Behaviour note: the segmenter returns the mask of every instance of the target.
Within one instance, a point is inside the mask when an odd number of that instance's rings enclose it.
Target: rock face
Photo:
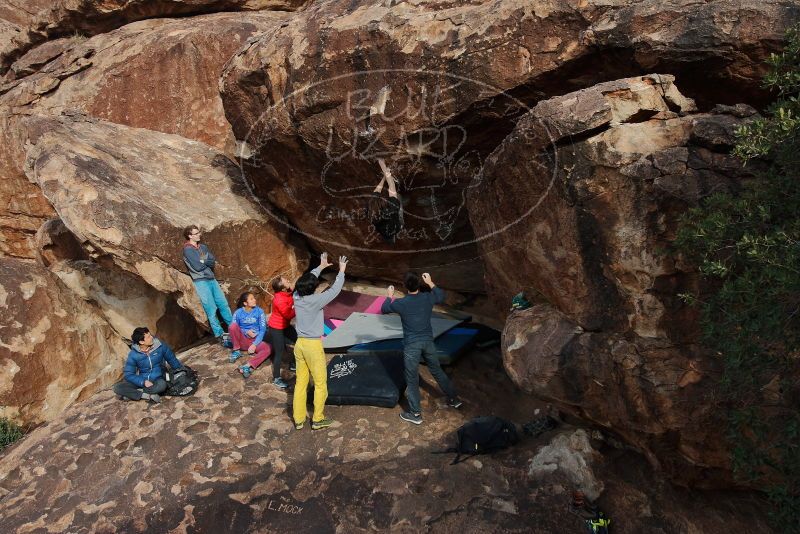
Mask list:
[[[495,393],[514,391],[514,386],[498,365],[498,351],[478,351],[469,356],[475,364],[454,368],[454,381],[470,394],[461,410],[451,410],[431,387],[422,387],[423,426],[400,426],[397,410],[358,406],[328,406],[325,414],[338,421],[326,431],[294,430],[286,411],[286,393],[268,386],[271,370],[261,367],[245,382],[227,360],[227,351],[205,345],[177,355],[202,374],[201,388],[192,398],[166,398],[161,405],[117,401],[110,392],[102,392],[70,408],[59,420],[37,429],[0,457],[0,529],[5,532],[32,532],[46,528],[68,532],[166,532],[281,531],[325,533],[374,531],[489,532],[533,531],[544,533],[581,532],[583,521],[567,509],[574,483],[561,474],[572,466],[552,451],[576,450],[563,442],[577,430],[570,428],[523,441],[512,449],[450,465],[453,456],[430,454],[452,445],[456,428],[474,416],[493,413],[513,421],[527,421],[539,406],[535,399]],[[646,532],[698,532],[720,534],[736,529],[760,534],[769,532],[757,501],[749,496],[675,492],[630,451],[624,458],[625,469],[614,469],[593,452],[582,431],[583,440],[570,439],[581,451],[576,456],[590,460],[583,472],[607,487],[597,503],[613,517],[615,532],[630,534]],[[548,455],[556,471],[529,475],[531,462]],[[423,370],[423,382],[434,385],[430,375]]]
[[[230,61],[220,85],[226,112],[237,138],[249,146],[248,174],[259,195],[279,207],[316,248],[354,255],[353,273],[398,278],[409,265],[441,273],[442,284],[459,290],[481,289],[480,269],[465,269],[476,256],[476,236],[469,223],[463,199],[470,192],[481,192],[481,164],[528,105],[545,97],[653,68],[669,67],[668,72],[687,76],[713,63],[721,66],[713,71],[721,83],[736,79],[736,97],[758,93],[758,77],[765,54],[779,43],[785,23],[800,16],[796,3],[773,1],[753,4],[740,1],[700,3],[687,0],[664,2],[555,1],[534,3],[512,0],[458,4],[443,1],[418,4],[376,1],[354,4],[343,0],[312,4],[273,33],[259,37]],[[362,206],[380,178],[377,158],[386,158],[400,184],[406,230],[393,244],[382,241],[371,228]],[[662,53],[676,43],[678,52]]]
[[[39,226],[55,213],[36,187],[27,180],[22,169],[25,158],[24,118],[30,114],[58,114],[66,110],[80,110],[90,115],[121,124],[175,134],[198,140],[231,154],[236,150],[230,125],[225,118],[217,88],[217,80],[224,64],[252,33],[267,31],[280,24],[286,14],[266,13],[223,13],[177,20],[165,19],[142,21],[90,39],[72,37],[50,41],[35,48],[16,61],[11,68],[21,79],[7,83],[0,91],[0,116],[3,122],[3,146],[0,150],[0,188],[12,201],[0,207],[0,251],[19,257],[35,257],[32,238]]]
[[[223,155],[200,143],[176,136],[116,125],[79,115],[59,118],[32,117],[26,126],[31,135],[26,170],[30,179],[39,185],[67,228],[95,261],[108,262],[135,275],[157,291],[170,295],[202,324],[206,318],[182,261],[183,227],[193,223],[204,229],[204,238],[218,258],[218,277],[228,288],[230,301],[253,279],[268,281],[278,274],[296,274],[296,259],[286,236],[275,231],[251,199],[236,166]]]
[[[221,11],[294,10],[303,6],[308,0],[113,0],[100,3],[92,0],[3,0],[0,4],[0,65],[4,71],[17,58],[33,46],[49,38],[56,38],[71,34],[92,35],[106,32],[134,21],[155,18],[192,15]]]
[[[680,214],[710,192],[734,189],[748,176],[729,152],[735,128],[753,109],[721,107],[713,113],[695,113],[693,102],[681,96],[668,76],[647,76],[606,83],[539,103],[488,159],[484,167],[485,187],[469,199],[470,216],[477,234],[507,228],[483,242],[490,293],[501,303],[509,303],[512,295],[524,289],[533,301],[548,302],[508,317],[503,342],[506,368],[516,383],[525,390],[557,403],[562,409],[618,433],[678,481],[699,485],[727,484],[728,457],[720,414],[710,395],[719,378],[716,360],[697,347],[696,316],[676,296],[683,291],[698,289],[694,271],[669,252]]]
[[[56,417],[75,400],[82,399],[113,382],[120,375],[119,356],[127,353],[128,348],[91,305],[76,297],[49,271],[32,261],[9,258],[0,258],[0,362],[0,417],[9,417],[31,423],[46,421]]]

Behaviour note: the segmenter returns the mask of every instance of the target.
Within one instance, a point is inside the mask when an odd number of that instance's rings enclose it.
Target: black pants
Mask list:
[[[115,394],[124,397],[137,401],[142,399],[142,393],[155,394],[163,393],[167,388],[167,383],[162,377],[153,381],[153,386],[141,388],[124,379],[113,386],[113,390]]]
[[[448,398],[456,398],[456,391],[452,382],[442,369],[437,354],[437,350],[433,340],[413,342],[404,346],[404,360],[406,384],[406,397],[409,407],[409,411],[413,413],[421,413],[419,382],[419,364],[424,360],[431,374]]]
[[[293,343],[297,341],[297,333],[294,327],[290,325],[284,329],[269,328],[265,341],[271,344],[273,355],[273,378],[280,378],[280,369],[283,353],[284,355],[286,341],[289,340]]]

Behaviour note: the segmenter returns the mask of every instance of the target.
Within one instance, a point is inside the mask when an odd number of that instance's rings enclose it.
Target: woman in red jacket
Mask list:
[[[273,363],[273,384],[282,389],[286,389],[289,385],[281,378],[280,371],[281,362],[287,339],[294,343],[297,339],[297,333],[295,329],[290,323],[295,314],[292,295],[294,288],[290,282],[284,277],[278,277],[272,281],[271,286],[274,292],[274,296],[272,304],[272,312],[268,322],[269,330],[266,338],[270,343],[274,352]]]

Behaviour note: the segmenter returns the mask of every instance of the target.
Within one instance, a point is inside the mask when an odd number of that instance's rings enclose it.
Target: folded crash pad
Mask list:
[[[403,334],[400,316],[395,314],[381,315],[362,313],[353,313],[340,325],[323,339],[323,347],[327,350],[341,349],[361,343],[391,339],[401,339]],[[461,323],[462,321],[434,315],[431,320],[434,338]]]
[[[439,360],[442,365],[450,365],[467,352],[474,346],[479,335],[479,330],[474,328],[453,328],[435,339],[435,343]],[[382,357],[402,355],[402,339],[391,339],[355,345],[348,349],[347,354],[355,356],[377,356]]]
[[[346,320],[353,312],[364,312],[373,305],[378,297],[350,291],[342,290],[337,297],[323,308],[324,319],[335,319]]]
[[[328,394],[326,404],[339,405],[362,405],[386,407],[393,407],[397,405],[401,393],[405,388],[403,360],[400,356],[355,357],[348,355],[337,355],[328,363],[328,378],[327,382]]]

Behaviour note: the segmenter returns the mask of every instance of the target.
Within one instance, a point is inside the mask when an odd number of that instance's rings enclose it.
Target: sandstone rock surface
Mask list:
[[[303,6],[308,0],[115,0],[99,2],[92,0],[3,0],[0,5],[0,68],[7,69],[11,62],[35,45],[45,40],[75,34],[90,36],[106,32],[129,23],[145,19],[192,15],[223,11],[294,10]]]
[[[504,306],[519,290],[527,290],[532,299],[537,295],[578,322],[583,328],[628,331],[647,338],[686,335],[691,322],[680,318],[687,313],[677,300],[677,293],[691,287],[690,267],[667,252],[675,235],[680,215],[709,193],[734,189],[749,174],[731,154],[734,127],[746,120],[727,113],[697,113],[693,102],[678,91],[671,76],[650,75],[605,83],[539,103],[489,157],[483,169],[483,186],[469,196],[470,219],[477,235],[488,237],[481,242],[491,293]]]
[[[481,269],[465,269],[478,256],[463,197],[479,190],[483,160],[513,127],[513,120],[538,100],[663,65],[665,72],[684,77],[715,63],[716,86],[735,80],[737,87],[723,102],[758,93],[760,67],[769,50],[777,46],[786,24],[800,16],[796,3],[776,0],[754,4],[737,0],[706,3],[681,0],[666,2],[552,1],[532,3],[514,0],[454,4],[448,1],[418,3],[376,1],[354,4],[342,0],[312,4],[273,33],[257,38],[230,62],[220,84],[226,111],[238,140],[248,143],[248,174],[259,195],[277,206],[317,249],[327,248],[354,256],[353,272],[362,276],[373,271],[397,279],[408,266],[441,271],[441,284],[457,289],[482,289]],[[380,180],[379,157],[387,159],[399,181],[407,230],[393,243],[384,243],[372,230],[363,209],[364,200]],[[673,43],[679,52],[661,53]]]
[[[268,280],[281,273],[292,276],[296,271],[296,259],[286,237],[275,230],[264,218],[242,182],[238,169],[229,159],[205,145],[176,136],[120,126],[79,115],[75,116],[31,118],[28,125],[31,136],[26,170],[30,179],[39,185],[63,222],[93,260],[112,264],[134,275],[156,290],[172,297],[202,324],[206,318],[182,261],[183,229],[188,224],[197,224],[205,231],[204,238],[218,258],[218,276],[228,290],[232,301],[250,279]]]
[[[31,114],[58,114],[66,110],[81,110],[93,116],[121,124],[175,134],[198,140],[231,154],[236,150],[231,128],[224,115],[217,87],[217,80],[224,64],[252,34],[271,30],[285,18],[285,14],[265,13],[224,13],[181,19],[158,19],[139,22],[89,39],[72,37],[49,41],[35,48],[15,62],[12,67],[21,79],[6,83],[0,90],[0,110],[3,145],[0,149],[0,189],[11,201],[0,207],[0,251],[19,257],[34,257],[33,236],[39,226],[55,213],[36,187],[24,176],[25,140],[24,118]]]
[[[75,400],[83,399],[116,380],[120,373],[119,356],[127,353],[128,348],[91,305],[78,298],[51,273],[31,260],[0,258],[0,390],[0,417],[9,417],[28,423],[38,423],[53,419]]]
[[[514,387],[498,365],[499,352],[476,352],[452,371],[455,380],[468,394],[461,410],[447,409],[428,372],[423,372],[422,405],[426,420],[422,426],[400,425],[397,409],[355,406],[327,407],[325,413],[338,421],[326,431],[294,430],[287,413],[287,394],[269,386],[270,369],[259,369],[246,383],[227,361],[227,351],[204,345],[178,355],[204,377],[195,397],[166,399],[160,406],[118,401],[106,391],[70,408],[62,419],[36,430],[0,457],[0,527],[4,531],[170,532],[281,531],[325,533],[375,531],[488,532],[492,531],[558,533],[580,531],[583,521],[567,509],[574,487],[560,475],[531,477],[527,469],[542,445],[564,439],[551,433],[519,443],[514,449],[449,465],[453,456],[430,454],[451,445],[454,431],[469,418],[491,412],[517,422],[532,418],[538,405],[534,399],[495,395],[497,391],[511,391]],[[689,497],[666,486],[633,453],[627,453],[623,470],[599,460],[591,466],[596,477],[607,485],[598,502],[615,517],[615,531],[627,534],[664,531],[723,533],[739,527],[758,534],[769,532],[752,497],[697,493]]]
[[[490,292],[499,303],[507,303],[521,289],[541,305],[509,316],[504,333],[505,365],[512,379],[525,390],[556,403],[561,409],[617,433],[682,484],[730,485],[729,457],[719,408],[711,396],[719,379],[718,361],[699,347],[695,310],[682,304],[677,294],[700,289],[694,269],[669,251],[681,214],[711,192],[736,189],[749,176],[730,154],[734,130],[753,110],[735,116],[733,108],[719,108],[716,113],[697,113],[693,102],[680,94],[669,76],[652,75],[609,82],[539,103],[486,161],[483,190],[469,198],[470,217],[478,235],[507,227],[482,243]]]

